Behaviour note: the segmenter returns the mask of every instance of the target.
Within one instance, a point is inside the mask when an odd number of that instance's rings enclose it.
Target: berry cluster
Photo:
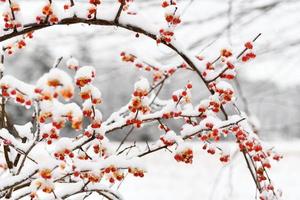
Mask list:
[[[213,129],[209,131],[205,134],[200,135],[200,139],[203,141],[213,140],[215,141],[219,141],[221,137],[221,133],[220,133],[219,129],[213,128]]]
[[[72,80],[67,73],[62,70],[56,68],[49,70],[49,73],[44,74],[38,81],[34,90],[39,100],[44,100],[46,101],[56,99],[60,96],[64,99],[68,101],[69,100],[73,97],[74,93],[74,89],[73,85]]]
[[[234,98],[234,91],[232,87],[228,83],[221,81],[219,82],[215,85],[215,90],[219,97],[219,99],[223,105],[224,104],[231,102]]]
[[[74,154],[71,150],[67,149],[63,149],[63,150],[55,152],[54,154],[55,158],[59,159],[60,160],[65,160],[66,155],[67,156],[71,158],[75,157],[74,156]]]
[[[85,66],[80,68],[76,71],[75,79],[76,85],[80,87],[83,87],[88,84],[92,82],[96,75],[96,73],[94,67],[89,66]]]
[[[11,77],[7,77],[7,79],[1,79],[0,85],[1,89],[1,93],[3,97],[9,97],[15,100],[16,103],[25,106],[26,108],[30,108],[32,104],[32,99],[27,95],[12,84],[11,84],[13,80]]]
[[[103,174],[100,172],[96,172],[96,171],[94,172],[90,171],[88,172],[74,172],[74,176],[77,177],[78,177],[83,180],[85,179],[85,180],[90,182],[93,183],[97,183],[101,181]]]
[[[214,155],[216,152],[216,147],[214,145],[210,145],[206,143],[205,143],[202,148],[202,149],[208,151],[206,152],[212,155]]]
[[[161,43],[163,41],[167,43],[170,43],[174,34],[173,30],[171,28],[167,28],[165,29],[161,29],[159,30],[160,36],[157,40],[157,43]]]
[[[50,130],[46,130],[42,131],[42,138],[48,142],[46,143],[50,145],[51,143],[52,145],[53,140],[57,140],[59,137],[57,129],[51,126],[48,126]]]
[[[188,103],[192,102],[191,101],[191,93],[192,85],[193,84],[189,83],[184,87],[186,88],[182,90],[178,90],[174,92],[173,91],[172,97],[173,101],[178,104],[181,102]]]
[[[235,73],[236,66],[233,64],[234,60],[232,51],[229,49],[221,49],[219,57],[213,62],[206,62],[205,67],[205,68],[202,72],[202,76],[204,77],[208,77],[215,76],[214,74],[220,70],[221,70],[221,73],[217,76],[219,77],[230,80],[234,78],[236,71]],[[203,60],[202,56],[201,58],[200,56],[200,60]]]
[[[130,168],[132,167],[128,168],[128,172],[132,174],[136,177],[144,177],[144,175],[145,171],[141,169],[137,168]]]
[[[134,55],[125,53],[126,52],[121,52],[120,56],[121,56],[122,61],[127,62],[134,62],[136,58]]]
[[[111,184],[115,183],[116,179],[118,181],[120,181],[124,179],[124,173],[113,165],[110,165],[112,166],[107,167],[103,170],[103,174],[104,173]]]
[[[164,42],[169,43],[171,42],[174,35],[174,30],[181,22],[180,15],[179,17],[178,11],[177,13],[178,7],[176,6],[176,2],[177,1],[173,0],[168,1],[164,0],[161,5],[165,10],[165,20],[167,23],[168,28],[164,28],[160,29],[159,34],[160,34],[158,38],[157,39],[157,43]]]
[[[171,76],[179,69],[187,69],[187,65],[184,63],[178,66],[174,67],[159,67],[154,65],[156,64],[151,64],[148,62],[143,61],[141,60],[136,56],[132,54],[124,52],[121,52],[120,56],[122,61],[125,62],[133,63],[134,66],[138,69],[142,69],[146,71],[146,72],[150,72],[152,71],[153,82],[154,84],[166,78]]]
[[[225,163],[229,162],[230,158],[230,155],[226,154],[225,154],[220,157],[220,161]]]
[[[226,49],[222,49],[221,51],[220,58],[221,64],[225,66],[223,67],[227,70],[226,71],[222,71],[224,72],[220,74],[220,78],[227,79],[227,80],[231,80],[235,78],[236,73],[235,71],[236,67],[233,63],[234,59],[233,60],[233,55],[231,51],[232,50]]]
[[[52,177],[52,170],[47,168],[45,169],[43,169],[39,171],[40,175],[43,179],[51,179]]]
[[[144,114],[148,113],[150,110],[149,103],[148,92],[150,88],[149,84],[147,79],[143,78],[141,78],[135,85],[135,89],[133,93],[131,101],[128,107],[129,110],[133,113],[140,112]]]
[[[239,144],[240,151],[247,152],[252,159],[256,164],[256,173],[258,182],[259,182],[263,183],[260,185],[267,185],[269,184],[268,180],[268,176],[266,172],[266,169],[270,169],[271,165],[269,159],[271,158],[277,161],[281,159],[283,157],[271,149],[269,150],[265,150],[262,146],[259,140],[255,137],[250,137],[248,133],[242,128],[238,126],[235,126],[230,129],[235,135],[236,139]],[[269,187],[264,187],[261,189],[263,189],[267,192],[275,192]]]
[[[242,56],[242,61],[245,62],[250,61],[248,60],[252,59],[256,58],[256,54],[254,53],[253,53],[252,49],[253,51],[253,46],[252,42],[246,42],[245,45],[244,45],[247,50],[245,55]]]
[[[181,111],[176,112],[172,111],[168,111],[170,112],[164,112],[162,116],[163,119],[170,119],[179,117],[182,113]]]
[[[166,132],[165,135],[160,136],[160,140],[162,141],[164,145],[170,146],[174,144],[176,142],[177,138],[178,137],[174,131],[172,131],[165,127],[163,127]]]
[[[190,148],[184,148],[186,149],[182,150],[181,151],[176,153],[174,157],[174,159],[178,162],[183,162],[187,164],[191,164],[193,161],[193,150]]]
[[[103,156],[107,155],[107,149],[102,145],[100,144],[102,143],[97,143],[99,144],[94,144],[93,147],[93,152],[96,154],[98,154],[103,157]]]
[[[134,11],[130,11],[129,8],[130,4],[135,0],[119,0],[117,1],[121,4],[123,4],[122,10],[125,11],[127,11],[127,14],[134,15],[136,15],[136,12]]]
[[[43,7],[42,10],[42,15],[37,16],[36,18],[36,22],[39,24],[43,23],[48,22],[51,24],[55,24],[58,23],[59,20],[57,16],[54,12],[53,7],[51,3],[49,3]]]
[[[39,197],[37,193],[37,190],[40,190],[44,192],[44,193],[48,193],[49,194],[53,192],[54,191],[54,187],[53,184],[50,183],[48,179],[36,179],[35,181],[31,182],[32,192],[30,194],[30,198],[33,199],[38,199]]]
[[[136,128],[140,128],[142,125],[143,121],[140,120],[136,118],[132,119],[130,119],[126,120],[126,124],[129,125],[133,124]]]
[[[96,18],[97,12],[97,5],[91,4],[91,5],[88,9],[87,18],[91,19],[92,18]]]
[[[8,30],[17,30],[17,29],[22,27],[22,24],[16,20],[16,16],[20,10],[20,7],[18,3],[14,1],[15,2],[10,3],[10,11],[6,12],[3,12],[2,16],[3,16],[4,23],[4,27]]]

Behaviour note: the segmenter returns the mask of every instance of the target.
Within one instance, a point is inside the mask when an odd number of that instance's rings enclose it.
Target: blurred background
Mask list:
[[[284,185],[287,194],[285,199],[300,199],[299,189],[300,185],[297,179],[300,175],[294,165],[299,166],[300,160],[300,154],[298,138],[300,138],[300,32],[300,0],[178,0],[183,23],[176,29],[176,39],[180,42],[195,55],[202,55],[211,60],[217,57],[221,48],[230,48],[237,53],[241,51],[245,42],[254,38],[259,33],[263,34],[255,43],[255,52],[258,58],[246,64],[241,65],[237,80],[234,84],[239,94],[238,103],[241,109],[247,112],[258,129],[260,137],[274,146],[278,146],[286,158],[274,168],[274,178],[280,186]],[[46,72],[50,69],[57,58],[63,56],[62,67],[68,58],[72,56],[78,59],[81,65],[93,65],[97,71],[96,86],[100,88],[104,101],[100,108],[105,117],[128,102],[132,91],[134,82],[138,80],[139,76],[149,76],[142,71],[138,71],[127,63],[122,63],[119,55],[121,51],[128,50],[133,51],[138,55],[146,56],[165,65],[175,63],[179,59],[168,49],[143,36],[135,37],[135,33],[114,27],[99,27],[84,25],[74,25],[66,27],[53,27],[39,31],[34,34],[35,39],[29,42],[29,47],[21,51],[6,60],[7,73],[13,74],[21,80],[34,83],[40,75]],[[137,197],[144,194],[145,199],[195,199],[192,194],[196,191],[208,191],[203,193],[203,199],[253,199],[255,195],[254,185],[248,186],[245,180],[251,179],[247,171],[240,171],[239,166],[245,167],[245,163],[239,159],[233,163],[235,171],[230,167],[225,167],[229,175],[224,178],[223,187],[227,188],[227,195],[231,191],[229,196],[216,198],[215,183],[218,170],[224,171],[217,160],[210,161],[204,158],[195,162],[200,165],[194,165],[188,173],[183,172],[186,168],[180,166],[166,169],[174,161],[168,160],[157,160],[157,157],[150,157],[150,161],[157,166],[144,184],[148,184],[145,191],[143,183],[136,181],[128,183],[121,191],[133,199],[140,199]],[[193,101],[198,102],[207,95],[207,91],[195,75],[189,72],[176,74],[164,88],[161,98],[169,98],[173,91],[182,88],[190,79],[195,86],[193,90]],[[161,0],[135,0],[135,9],[158,27],[162,27],[164,13],[160,6]],[[131,139],[136,139],[140,141],[150,141],[160,136],[155,128],[148,127],[140,131],[135,131]],[[20,123],[26,123],[24,108],[14,106],[11,111],[15,119]],[[191,185],[190,180],[198,176],[208,185],[199,184]],[[126,130],[112,135],[112,139],[117,141],[124,137]],[[211,177],[205,176],[205,170],[216,170],[215,175]],[[29,7],[34,9],[34,0],[27,0]],[[116,1],[103,0],[103,4],[109,4]],[[243,190],[239,190],[239,183],[245,183],[240,185]],[[235,179],[229,176],[234,173]]]

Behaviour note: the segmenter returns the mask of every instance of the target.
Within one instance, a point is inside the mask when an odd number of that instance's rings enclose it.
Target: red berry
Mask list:
[[[64,10],[65,10],[69,9],[69,5],[67,4],[64,5]]]
[[[78,177],[80,173],[77,171],[75,171],[74,174],[75,177]]]
[[[12,94],[10,95],[15,95],[16,94],[16,90],[12,90],[10,93]]]
[[[250,58],[255,58],[257,56],[252,52],[249,53],[245,56],[248,56]]]
[[[162,4],[163,9],[164,8],[170,5],[169,4],[167,1],[166,2],[165,0]]]
[[[25,105],[30,106],[31,106],[32,103],[31,100],[27,100],[25,103]]]
[[[246,42],[245,44],[245,48],[249,49],[253,49],[253,45],[252,42]]]
[[[178,98],[176,95],[173,95],[172,98],[174,102],[178,102],[179,99]]]
[[[228,69],[234,69],[235,67],[231,62],[227,62],[227,65]]]
[[[114,183],[115,181],[115,180],[112,176],[109,180],[110,183]]]
[[[242,59],[243,62],[247,62],[249,59],[249,57],[247,56],[243,56]]]

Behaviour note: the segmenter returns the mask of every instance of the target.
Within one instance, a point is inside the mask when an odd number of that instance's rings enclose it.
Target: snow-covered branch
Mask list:
[[[252,52],[254,42],[260,34],[251,42],[246,42],[244,51],[235,56],[230,49],[222,49],[214,62],[208,62],[199,57],[192,55],[177,42],[174,31],[181,22],[180,11],[175,0],[163,1],[161,6],[165,11],[165,27],[157,27],[148,23],[131,8],[132,0],[118,1],[104,13],[100,0],[90,0],[87,4],[70,1],[63,5],[50,0],[43,4],[41,9],[29,20],[20,18],[22,7],[17,2],[10,0],[4,4],[10,7],[4,14],[4,22],[3,33],[0,37],[0,42],[12,42],[8,39],[19,38],[11,43],[5,44],[3,51],[10,56],[18,49],[25,48],[27,40],[33,37],[33,32],[52,26],[61,25],[83,24],[120,27],[153,39],[156,43],[166,45],[182,59],[181,64],[173,66],[164,66],[159,63],[144,59],[132,53],[122,52],[121,57],[123,61],[152,74],[152,84],[143,76],[136,81],[128,103],[105,120],[99,107],[103,103],[102,94],[94,84],[96,73],[94,66],[81,66],[75,58],[68,59],[66,67],[74,71],[73,78],[63,68],[59,69],[57,64],[37,80],[35,84],[28,84],[12,76],[1,74],[2,122],[0,138],[3,142],[4,155],[0,154],[6,164],[3,169],[8,176],[1,178],[0,189],[4,197],[20,199],[29,195],[31,199],[43,197],[50,199],[65,199],[81,193],[89,194],[97,193],[109,199],[122,199],[117,193],[109,187],[124,179],[126,171],[136,177],[143,177],[146,170],[139,161],[142,157],[162,149],[167,149],[174,153],[174,160],[188,164],[193,162],[194,152],[186,141],[196,139],[203,141],[203,149],[209,154],[218,154],[221,162],[229,162],[230,154],[214,144],[231,134],[236,140],[238,147],[243,155],[262,200],[278,196],[268,175],[267,169],[271,168],[270,159],[278,160],[282,157],[271,149],[266,149],[250,127],[245,116],[240,112],[229,114],[224,107],[235,105],[236,94],[230,83],[237,71],[233,62],[241,57],[244,63],[257,56]],[[196,75],[209,91],[209,95],[196,105],[192,102],[193,84],[189,80],[182,88],[175,91],[165,100],[161,100],[159,96],[167,79],[180,70],[186,70]],[[7,100],[28,108],[33,107],[33,119],[29,125],[18,126],[19,137],[12,136],[5,121],[8,121],[4,114]],[[125,141],[134,129],[142,128],[149,123],[158,125],[161,135],[158,141],[143,150],[136,145],[120,150]],[[107,136],[127,127],[131,128],[115,152]],[[169,119],[176,120],[181,126],[181,133],[175,133],[168,125]],[[60,133],[67,126],[78,132],[77,136],[62,137]],[[67,184],[69,189],[61,189],[60,184]],[[75,101],[74,96],[81,97],[81,102]],[[18,190],[20,194],[14,194]]]

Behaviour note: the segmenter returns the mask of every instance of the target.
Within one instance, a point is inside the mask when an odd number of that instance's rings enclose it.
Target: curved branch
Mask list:
[[[120,20],[116,20],[110,21],[112,20],[96,19],[87,19],[75,17],[70,17],[72,18],[65,18],[56,24],[55,25],[68,25],[82,23],[91,25],[95,25],[112,26],[121,27],[128,30],[142,34],[156,41],[157,37],[155,34],[148,31],[141,27],[128,23],[122,23],[118,21]],[[175,44],[169,43],[162,41],[163,44],[167,46],[175,52],[194,70],[205,85],[211,94],[215,94],[214,90],[210,89],[209,84],[209,82],[205,80],[200,71],[196,66],[196,65],[188,55],[183,51],[177,48]],[[23,30],[18,32],[12,32],[8,34],[4,35],[0,37],[0,42],[4,41],[11,38],[28,33],[41,29],[49,27],[54,25],[48,23],[42,23],[40,24],[35,23],[31,24],[25,25]],[[223,106],[221,106],[221,110],[224,115],[227,120],[228,116]],[[250,172],[252,173],[251,169]],[[245,154],[244,151],[243,154]],[[256,181],[258,180],[253,180]]]
[[[82,23],[91,25],[95,25],[112,26],[121,27],[130,31],[136,32],[144,35],[154,40],[157,40],[157,36],[141,27],[127,23],[102,19],[87,19],[75,17],[70,17],[72,18],[65,18],[60,21],[56,24],[43,23],[39,24],[35,23],[24,25],[24,29],[22,31],[9,33],[0,37],[0,42],[4,41],[11,38],[31,32],[42,29],[52,26],[59,25],[66,25],[77,24]],[[211,89],[209,87],[209,82],[205,80],[200,71],[196,66],[192,60],[184,51],[176,47],[174,44],[165,42],[166,41],[161,41],[163,44],[167,46],[175,52],[195,71],[207,88],[211,94],[212,94],[216,93]],[[221,106],[221,110],[227,120],[228,116],[224,109],[222,105]]]

